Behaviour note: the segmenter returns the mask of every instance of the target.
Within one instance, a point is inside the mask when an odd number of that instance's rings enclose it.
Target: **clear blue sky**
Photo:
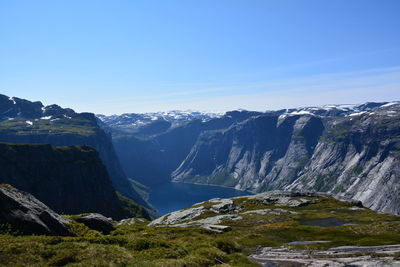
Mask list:
[[[400,100],[400,0],[392,0],[183,0],[179,1],[89,0],[40,1],[0,0],[0,93],[40,101],[46,104],[55,103],[81,111],[89,111],[104,114],[182,109],[222,111],[238,108],[262,110],[333,103],[355,103],[369,101]]]

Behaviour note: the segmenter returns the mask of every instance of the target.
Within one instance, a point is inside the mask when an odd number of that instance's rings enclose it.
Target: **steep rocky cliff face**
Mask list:
[[[228,130],[204,132],[200,137],[185,160],[173,174],[174,181],[185,181],[210,184],[217,184],[255,191],[262,187],[266,190],[277,188],[290,184],[312,153],[316,143],[323,130],[321,119],[311,116],[289,116],[281,119],[277,116],[264,115],[252,118]]]
[[[164,132],[154,135],[149,135],[143,136],[143,131],[138,128],[140,135],[120,131],[120,127],[113,132],[113,141],[116,152],[124,169],[128,176],[133,177],[143,184],[152,185],[170,180],[172,171],[174,171],[185,158],[192,148],[201,132],[206,130],[225,129],[250,117],[260,113],[256,112],[238,111],[233,111],[220,118],[211,118],[207,120],[203,120],[195,119],[177,127],[173,127]]]
[[[50,144],[56,146],[83,145],[92,147],[97,150],[109,173],[112,183],[117,190],[126,196],[147,207],[149,207],[147,203],[134,189],[121,167],[117,157],[110,137],[98,126],[96,118],[92,113],[76,113],[71,109],[65,109],[55,105],[45,106],[40,102],[33,102],[15,97],[11,98],[0,94],[0,142]]]
[[[50,145],[24,145],[0,143],[0,183],[6,183],[32,194],[55,211],[59,213],[74,214],[90,212],[97,212],[117,219],[135,216],[149,218],[148,214],[143,207],[118,195],[115,191],[109,178],[107,170],[100,159],[97,151],[90,147],[86,146],[54,147]]]
[[[396,214],[400,214],[400,197],[399,193],[400,187],[400,109],[398,105],[390,108],[375,111],[371,114],[364,114],[340,120],[326,120],[327,129],[321,138],[310,160],[299,175],[294,183],[285,188],[291,190],[303,190],[312,189],[318,191],[328,192],[361,200],[365,205],[373,209]]]
[[[256,192],[278,189],[295,190],[312,190],[332,193],[361,200],[367,206],[377,210],[398,214],[400,213],[400,197],[397,193],[400,185],[400,104],[384,105],[371,111],[366,111],[343,116],[295,115],[291,114],[253,117],[227,130],[203,132],[184,161],[173,173],[172,177],[176,181],[223,185]]]

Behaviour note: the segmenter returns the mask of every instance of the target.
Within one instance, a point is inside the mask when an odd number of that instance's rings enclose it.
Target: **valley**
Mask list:
[[[152,187],[169,181],[226,186],[255,193],[272,190],[318,191],[361,200],[366,206],[379,211],[400,214],[399,184],[400,110],[400,102],[382,102],[356,105],[334,105],[261,112],[254,112],[239,110],[211,116],[207,113],[199,117],[180,114],[176,112],[173,116],[161,113],[151,114],[123,114],[119,116],[99,116],[103,128],[112,135],[112,141],[122,166],[126,173],[146,185]],[[160,127],[160,121],[166,122]]]
[[[237,110],[221,114],[181,111],[144,114],[128,114],[108,116],[79,113],[55,105],[45,106],[39,103],[0,95],[0,261],[2,265],[65,266],[315,266],[319,264],[367,266],[394,266],[400,263],[399,175],[400,117],[400,102],[369,103],[358,105],[340,105],[260,112]]]

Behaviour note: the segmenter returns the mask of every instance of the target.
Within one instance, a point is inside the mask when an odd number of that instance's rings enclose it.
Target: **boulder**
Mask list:
[[[32,195],[23,191],[21,191],[9,185],[2,184],[0,187],[0,222],[11,224],[12,229],[25,234],[50,235],[59,235],[61,236],[72,235],[67,226],[68,220],[63,219],[56,213]]]
[[[115,229],[112,222],[112,219],[106,217],[100,214],[96,213],[93,213],[88,215],[80,217],[76,219],[75,220],[80,223],[82,223],[91,229],[99,231],[105,234],[109,234],[111,231]]]

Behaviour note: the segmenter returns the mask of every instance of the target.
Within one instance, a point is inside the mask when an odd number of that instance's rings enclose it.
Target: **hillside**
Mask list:
[[[92,212],[97,212],[118,219],[130,217],[150,217],[144,208],[116,193],[109,178],[106,168],[100,159],[97,151],[92,148],[84,146],[55,147],[48,145],[29,144],[27,145],[0,143],[0,183],[5,183],[32,194],[56,212],[64,214],[76,214]]]
[[[258,266],[262,263],[274,266],[303,266],[307,263],[319,266],[395,266],[400,264],[400,216],[380,214],[363,207],[359,202],[346,199],[338,200],[323,194],[275,192],[269,192],[251,196],[246,196],[229,199],[214,199],[171,213],[151,222],[134,220],[115,221],[116,229],[107,235],[89,229],[81,224],[73,223],[69,226],[75,237],[26,236],[0,235],[0,259],[6,266],[25,265],[49,265],[116,266],[191,266],[195,267],[218,266]]]
[[[98,151],[101,159],[106,167],[113,185],[118,191],[140,204],[145,206],[151,209],[148,203],[136,192],[131,183],[122,169],[115,153],[113,145],[109,136],[98,126],[96,118],[92,113],[77,113],[70,109],[65,109],[55,105],[44,106],[41,102],[33,102],[19,98],[0,95],[0,142],[4,142],[26,144],[50,144],[54,146],[66,146],[77,145],[90,146]]]

